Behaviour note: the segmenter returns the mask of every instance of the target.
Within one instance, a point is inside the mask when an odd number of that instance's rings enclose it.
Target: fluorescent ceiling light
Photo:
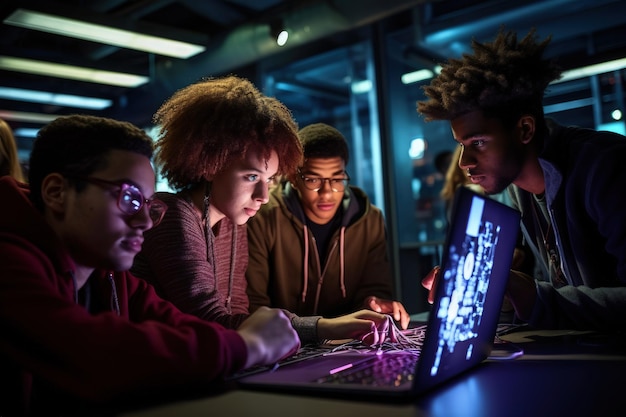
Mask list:
[[[426,69],[422,69],[417,71],[406,73],[401,76],[401,80],[403,84],[409,84],[421,81],[432,78],[434,75],[433,71]]]
[[[552,84],[588,77],[599,74],[606,73],[626,68],[626,58],[616,59],[618,60],[609,61],[565,71],[563,71],[562,76],[559,80],[552,82]],[[403,74],[401,78],[403,84],[408,84],[425,80],[434,77],[433,71],[426,69],[425,69]],[[435,73],[440,73],[442,67],[435,68]]]
[[[57,115],[52,115],[39,113],[25,112],[14,111],[0,110],[0,119],[16,121],[47,124],[58,117]]]
[[[566,71],[563,72],[561,79],[552,82],[552,84],[588,77],[599,74],[606,73],[622,69],[626,67],[626,58],[625,58],[615,60],[587,66]]]
[[[11,100],[41,103],[87,109],[100,110],[110,107],[113,103],[112,100],[79,96],[66,94],[60,94],[49,92],[14,88],[0,87],[0,97]]]
[[[107,71],[89,68],[73,66],[13,57],[0,56],[0,69],[30,73],[40,75],[71,79],[103,84],[127,87],[136,87],[144,84],[148,82],[149,78],[145,76]]]
[[[34,128],[18,128],[13,131],[13,132],[16,137],[30,138],[34,138],[36,137],[39,130],[40,129]]]
[[[401,77],[402,84],[409,84],[426,80],[432,78],[435,74],[439,74],[442,68],[439,65],[434,68],[434,71],[429,69],[423,69],[403,74]]]
[[[152,36],[106,26],[23,9],[18,9],[4,20],[5,24],[91,41],[126,48],[179,58],[188,58],[206,50],[204,46],[160,37]]]

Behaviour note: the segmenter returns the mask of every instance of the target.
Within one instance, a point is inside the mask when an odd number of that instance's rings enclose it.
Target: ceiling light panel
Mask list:
[[[558,80],[554,81],[553,84],[588,77],[595,75],[606,73],[626,68],[626,57],[621,59],[613,60],[565,71],[562,73],[562,77]]]
[[[0,110],[0,119],[23,122],[35,123],[46,124],[57,118],[59,116],[55,115],[45,114],[41,113],[25,112],[6,110]]]
[[[136,87],[145,84],[149,81],[149,77],[125,73],[120,73],[90,68],[67,65],[27,59],[4,56],[0,56],[0,69],[22,72],[52,77],[77,80],[109,85],[125,87]]]
[[[186,59],[206,50],[205,46],[140,33],[88,22],[25,9],[17,9],[4,20],[5,24],[95,42],[167,56]]]
[[[23,101],[41,103],[78,108],[97,110],[101,110],[109,107],[113,104],[112,100],[106,99],[88,97],[48,92],[15,88],[0,87],[0,98],[19,101]]]

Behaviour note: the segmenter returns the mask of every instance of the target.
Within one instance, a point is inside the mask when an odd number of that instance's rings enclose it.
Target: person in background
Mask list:
[[[442,176],[445,177],[449,167],[454,157],[454,152],[448,149],[441,151],[435,155],[434,160],[434,164],[436,172]]]
[[[0,415],[87,415],[111,407],[115,409],[135,402],[152,401],[173,391],[209,387],[235,371],[258,364],[270,364],[298,350],[299,341],[286,316],[280,309],[266,309],[251,316],[235,331],[181,312],[173,304],[158,297],[151,286],[127,272],[142,244],[145,232],[160,221],[166,210],[165,205],[154,197],[155,175],[151,165],[152,141],[143,131],[129,123],[91,116],[73,115],[58,118],[39,131],[30,156],[29,187],[7,176],[0,179],[0,306]]]
[[[276,176],[293,172],[302,160],[302,149],[297,137],[297,126],[289,110],[275,98],[265,96],[248,80],[234,76],[203,80],[179,90],[163,104],[153,117],[160,130],[156,145],[156,164],[175,192],[160,192],[156,195],[169,207],[161,224],[146,233],[143,248],[132,268],[133,273],[153,283],[161,295],[175,304],[182,310],[206,320],[218,322],[229,328],[237,329],[249,315],[245,273],[248,262],[248,245],[246,224],[268,200],[268,188]],[[384,315],[365,310],[348,316],[330,319],[313,316],[303,317],[287,312],[303,344],[316,343],[323,339],[359,338],[374,344],[386,338],[388,322]]]
[[[464,186],[478,193],[484,193],[483,189],[478,185],[472,184],[467,175],[467,172],[461,169],[458,164],[461,154],[462,148],[461,146],[457,146],[452,153],[450,162],[444,173],[445,177],[444,183],[441,190],[440,195],[444,202],[445,208],[446,218],[448,222],[450,221],[452,208],[455,194],[459,186]]]
[[[304,161],[297,171],[290,174],[284,182],[272,190],[269,201],[249,223],[248,228],[250,258],[246,274],[251,312],[263,306],[283,308],[301,315],[319,314],[326,317],[336,316],[364,308],[391,315],[403,328],[407,327],[410,318],[402,304],[392,300],[392,277],[387,252],[385,223],[381,210],[370,203],[366,194],[357,187],[348,185],[349,177],[346,167],[350,159],[346,139],[336,128],[323,123],[315,123],[302,128],[298,134],[304,150]]]
[[[623,162],[626,158],[626,138],[618,134],[577,127],[565,127],[544,116],[542,100],[549,83],[560,78],[561,70],[554,62],[542,57],[551,37],[539,41],[533,28],[524,38],[518,39],[515,33],[501,30],[493,42],[473,42],[473,53],[449,61],[424,90],[428,99],[418,102],[417,110],[428,120],[449,120],[455,141],[463,148],[458,165],[466,171],[472,183],[479,185],[489,194],[496,194],[508,188],[513,206],[521,212],[521,228],[541,273],[534,276],[512,270],[506,293],[518,317],[535,327],[603,330],[612,331],[626,328],[626,193],[622,192],[626,179]],[[421,283],[430,290],[431,301],[438,274],[433,270]]]
[[[19,161],[16,142],[11,127],[4,120],[0,119],[0,176],[10,175],[11,176],[20,182],[25,182],[24,175]]]

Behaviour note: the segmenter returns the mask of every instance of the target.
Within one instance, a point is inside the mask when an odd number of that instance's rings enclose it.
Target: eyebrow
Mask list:
[[[458,143],[469,140],[479,137],[483,137],[487,134],[486,133],[481,131],[476,131],[478,132],[472,132],[465,135],[460,139],[455,138],[454,140]]]
[[[321,176],[321,175],[313,170],[308,169],[300,172],[304,175],[314,175],[322,177]],[[331,174],[331,176],[334,176],[341,175],[345,174],[345,170],[340,170]]]
[[[264,174],[268,171],[263,171],[262,169],[254,167],[253,166],[246,163],[243,163],[239,168],[240,171],[251,172],[253,172],[261,174]],[[269,175],[269,177],[277,176],[278,172],[278,171],[275,172]]]

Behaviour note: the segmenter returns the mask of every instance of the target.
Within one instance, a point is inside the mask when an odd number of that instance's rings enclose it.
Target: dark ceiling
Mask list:
[[[205,52],[186,60],[99,44],[2,24],[0,28],[0,56],[18,57],[140,74],[150,77],[149,83],[133,89],[0,70],[0,86],[113,99],[113,106],[95,114],[127,120],[142,126],[149,124],[153,111],[174,91],[205,76],[224,74],[263,61],[288,62],[311,52],[312,45],[338,46],[353,29],[365,28],[371,23],[384,21],[388,30],[395,32],[395,40],[405,46],[402,58],[416,66],[441,58],[456,56],[469,49],[471,38],[490,40],[501,25],[524,33],[535,25],[541,37],[552,35],[553,39],[549,50],[567,69],[626,56],[626,0],[545,0],[531,1],[490,0],[484,1],[456,0],[429,1],[419,0],[343,0],[321,1],[255,0],[95,0],[3,1],[0,7],[2,21],[17,8],[41,10],[50,13],[106,23],[113,26],[144,31],[165,36],[197,40],[208,47]],[[9,112],[29,112],[56,115],[77,112],[74,108],[0,99],[0,116]],[[279,17],[284,18],[295,31],[289,44],[281,49],[275,45],[269,35],[269,25]],[[336,77],[326,72],[331,67],[321,64],[308,70],[321,89],[333,90],[330,81]],[[581,95],[589,95],[589,82],[554,88],[556,94],[576,100]],[[27,123],[8,120],[14,129]]]

